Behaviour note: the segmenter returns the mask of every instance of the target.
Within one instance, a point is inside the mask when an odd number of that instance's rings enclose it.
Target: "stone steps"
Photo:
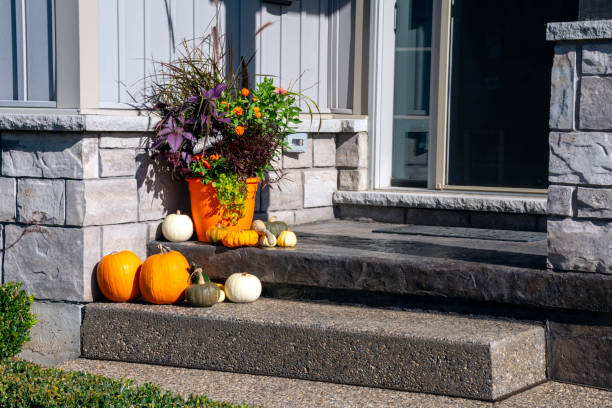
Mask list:
[[[350,292],[350,303],[366,303],[378,295],[391,296],[391,303],[411,296],[505,305],[516,307],[603,312],[612,312],[609,295],[612,291],[612,276],[603,274],[559,273],[546,270],[546,241],[544,233],[530,232],[524,242],[516,238],[516,231],[506,231],[511,239],[462,238],[443,227],[437,236],[434,229],[426,234],[405,235],[387,232],[374,232],[398,226],[394,224],[336,221],[298,226],[294,228],[299,240],[298,246],[292,249],[276,248],[246,248],[232,249],[195,242],[175,243],[151,241],[148,247],[149,253],[156,253],[158,244],[166,245],[181,252],[191,261],[197,262],[212,279],[223,280],[232,273],[247,271],[258,276],[263,281],[265,296],[297,298],[309,298],[313,293],[323,291],[323,298],[332,299]]]
[[[111,360],[292,378],[420,392],[485,400],[496,400],[544,381],[546,377],[544,328],[540,325],[438,314],[262,298],[251,304],[225,303],[203,309],[178,306],[161,306],[138,304],[93,303],[86,306],[81,330],[83,358]]]

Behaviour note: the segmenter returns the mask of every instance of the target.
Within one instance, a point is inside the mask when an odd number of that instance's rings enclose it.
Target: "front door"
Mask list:
[[[398,0],[392,4],[379,0],[381,7],[389,13],[393,7],[393,27],[380,28],[387,44],[393,41],[393,53],[387,64],[393,64],[393,82],[382,77],[383,87],[393,94],[392,115],[383,113],[373,120],[390,120],[393,127],[377,137],[390,139],[386,151],[383,142],[379,151],[392,157],[388,182],[382,180],[376,187],[434,187],[440,189],[490,189],[544,192],[547,187],[550,80],[554,50],[552,43],[545,40],[546,22],[577,20],[578,0]],[[384,157],[374,169],[384,168]]]

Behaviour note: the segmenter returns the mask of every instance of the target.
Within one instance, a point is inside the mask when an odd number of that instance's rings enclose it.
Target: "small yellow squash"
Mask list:
[[[287,230],[281,232],[277,239],[277,245],[280,247],[295,247],[297,243],[297,238],[294,232]]]
[[[226,234],[222,241],[223,245],[230,248],[234,248],[244,246],[253,246],[257,245],[259,236],[257,232],[252,230],[242,230],[240,231],[231,231]]]

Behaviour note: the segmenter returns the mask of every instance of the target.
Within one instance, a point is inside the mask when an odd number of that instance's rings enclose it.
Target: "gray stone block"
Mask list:
[[[560,22],[547,24],[546,33],[546,39],[549,41],[562,41],[583,40],[612,39],[612,20],[596,20],[594,21]]]
[[[608,74],[612,74],[612,43],[587,43],[582,46],[582,74],[603,75]]]
[[[550,379],[569,383],[590,385],[595,387],[612,388],[612,360],[609,355],[612,348],[612,326],[595,326],[563,323],[557,322],[547,322],[547,366]]]
[[[338,218],[350,220],[365,221],[374,221],[390,223],[404,223],[405,219],[405,209],[400,207],[375,207],[363,205],[340,204],[337,205],[338,211]]]
[[[608,189],[598,189],[578,187],[577,192],[577,209],[578,217],[587,218],[603,218],[612,219],[612,190]]]
[[[136,157],[137,167],[136,177],[138,193],[138,221],[158,220],[163,218],[169,213],[175,212],[179,210],[183,213],[187,214],[191,213],[189,194],[187,183],[181,178],[174,177],[166,171],[145,152],[138,152]]]
[[[607,130],[612,129],[612,105],[610,102],[612,99],[612,77],[583,77],[581,80],[579,122],[580,129],[597,130]]]
[[[150,241],[163,239],[163,236],[161,228],[162,220],[158,221],[156,221],[144,223],[147,225],[147,241]]]
[[[96,180],[84,180],[80,181],[66,180],[66,224],[76,226],[103,225],[132,222],[138,221],[138,204],[136,184],[136,179],[100,179]]]
[[[337,184],[338,172],[335,170],[304,170],[304,208],[314,207],[333,206],[333,194],[337,189]]]
[[[367,167],[368,141],[367,133],[362,132],[360,133],[343,133],[338,135],[336,146],[336,166],[341,167],[357,168],[360,167]]]
[[[10,222],[15,221],[16,217],[16,179],[4,177],[0,177],[0,222]]]
[[[554,183],[602,185],[612,185],[612,142],[612,133],[602,133],[598,132],[588,133],[562,133],[550,132],[550,143],[549,182]]]
[[[146,258],[146,246],[149,233],[148,225],[144,223],[129,224],[109,225],[101,227],[102,233],[102,256],[106,255],[113,252],[117,252],[125,250],[129,250],[135,253],[143,262]]]
[[[577,220],[567,218],[561,220],[549,218],[547,227],[548,237],[548,260],[549,266],[556,270],[605,273],[603,274],[612,274],[612,223],[603,221]]]
[[[33,362],[47,366],[52,366],[79,357],[81,353],[80,328],[83,305],[67,303],[36,301],[32,306],[32,313],[36,314],[38,322],[31,330],[31,341],[25,344],[20,357]]]
[[[368,178],[367,169],[363,168],[364,169],[340,169],[338,172],[338,189],[346,191],[356,191],[367,190],[368,186]]]
[[[438,226],[463,227],[470,227],[470,218],[471,212],[466,211],[446,210],[421,209],[419,208],[405,208],[405,218],[404,223],[408,224]],[[491,218],[487,219],[480,219],[483,221],[490,221]],[[489,213],[493,216],[496,213]]]
[[[321,134],[319,135],[314,135],[311,139],[313,146],[313,167],[334,167],[336,164],[336,149],[335,134]]]
[[[301,224],[319,221],[330,220],[334,219],[334,211],[332,206],[327,207],[309,208],[295,211],[295,224]]]
[[[310,136],[307,140],[306,152],[302,153],[294,153],[283,151],[282,166],[285,169],[308,168],[313,167],[313,140]]]
[[[51,114],[7,114],[3,113],[0,117],[0,129],[5,130],[34,131],[43,131],[58,132],[62,131],[73,132],[80,132],[85,130],[83,115]]]
[[[237,371],[261,375],[297,378],[494,400],[546,379],[544,328],[537,325],[446,315],[267,299],[262,298],[246,307],[226,302],[207,309],[172,306],[158,306],[152,314],[150,305],[100,303],[87,305],[82,327],[82,350],[84,358],[126,361],[227,371]],[[215,348],[215,354],[206,351]]]
[[[134,176],[136,172],[136,154],[134,149],[100,149],[100,177]]]
[[[480,212],[470,213],[470,226],[476,228],[484,228],[504,230],[529,231],[537,231],[537,216],[528,214],[506,214],[494,213],[492,214]]]
[[[154,116],[109,115],[90,114],[92,115],[84,115],[85,121],[85,129],[90,132],[149,132],[153,131],[155,124],[158,122],[159,118]]]
[[[290,210],[303,208],[303,188],[302,173],[299,171],[287,172],[284,177],[278,182],[273,184],[262,190],[261,197],[262,201],[260,210],[263,212],[267,211]]]
[[[48,224],[63,225],[65,221],[65,180],[50,180],[32,179],[19,179],[18,184],[17,204],[18,222],[25,223],[35,222],[43,224]]]
[[[2,174],[7,176],[28,177],[86,179],[98,177],[98,139],[85,137],[81,134],[67,133],[19,133],[5,132],[2,139]]]
[[[575,188],[570,186],[551,185],[548,190],[547,211],[549,215],[567,216],[571,217],[573,214],[573,199]]]
[[[447,192],[419,190],[415,192],[375,191],[341,191],[334,193],[334,204],[368,205],[374,206],[419,208],[453,210],[475,211],[528,214],[546,214],[546,197],[525,197],[490,194],[477,194],[461,192]]]
[[[104,133],[100,134],[99,148],[118,148],[122,149],[131,148],[129,149],[144,148],[147,146],[149,138],[147,133],[120,133],[115,132],[111,133]]]
[[[23,227],[8,224],[5,228],[6,244],[12,244],[18,242],[4,254],[4,279],[23,282],[25,290],[39,299],[52,300],[64,300],[81,302],[93,300],[93,293],[92,284],[95,279],[94,270],[96,264],[101,258],[100,250],[101,246],[99,228],[79,228],[41,227],[42,232],[30,232],[19,238],[23,231]]]
[[[549,125],[551,129],[570,130],[575,129],[575,103],[577,74],[576,73],[576,44],[563,44],[555,46],[555,53],[551,77],[551,89],[550,110]]]

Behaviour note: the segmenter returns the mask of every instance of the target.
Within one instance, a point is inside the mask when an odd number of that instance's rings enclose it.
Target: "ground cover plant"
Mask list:
[[[55,407],[69,408],[78,407],[153,407],[157,408],[174,407],[227,408],[248,408],[248,405],[234,405],[229,403],[214,401],[202,396],[190,396],[186,399],[170,392],[162,391],[158,386],[148,383],[141,386],[135,386],[131,380],[115,380],[100,376],[77,372],[70,372],[57,369],[45,369],[35,364],[20,360],[6,360],[0,366],[0,407],[22,408]]]
[[[28,296],[25,291],[21,289],[21,283],[9,282],[0,286],[0,361],[16,355],[21,351],[23,344],[30,340],[30,330],[37,321],[30,311],[31,306],[34,300],[33,296]]]

